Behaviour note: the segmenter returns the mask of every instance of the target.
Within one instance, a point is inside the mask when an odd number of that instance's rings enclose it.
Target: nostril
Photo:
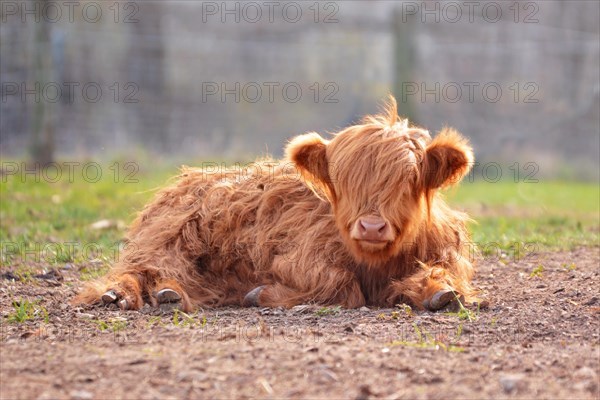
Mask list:
[[[368,223],[367,223],[362,220],[360,220],[359,223],[361,230],[361,232],[365,232],[368,231]]]
[[[369,228],[369,224],[365,222],[362,220],[360,220],[359,223],[361,230],[362,233],[368,232]]]
[[[381,234],[383,234],[387,226],[387,224],[386,223],[382,223],[379,228],[378,231]]]

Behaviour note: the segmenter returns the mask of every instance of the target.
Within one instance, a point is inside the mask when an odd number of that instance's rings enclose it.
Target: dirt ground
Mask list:
[[[583,399],[600,398],[600,248],[581,248],[574,251],[531,255],[522,260],[505,262],[484,259],[479,265],[476,283],[483,291],[484,307],[472,310],[473,321],[442,313],[412,312],[404,308],[347,310],[303,305],[290,310],[224,308],[203,310],[188,316],[169,310],[145,308],[140,312],[124,312],[102,308],[80,308],[67,305],[80,284],[78,267],[68,265],[48,275],[21,280],[4,270],[1,282],[0,391],[1,399],[96,398],[326,398],[331,399],[412,398],[548,398]],[[12,300],[27,299],[37,304],[34,319],[20,323],[9,321],[15,312]]]

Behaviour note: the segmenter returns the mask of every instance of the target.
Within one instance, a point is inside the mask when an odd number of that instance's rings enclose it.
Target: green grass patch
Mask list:
[[[205,327],[208,322],[206,316],[198,317],[197,312],[190,315],[178,309],[175,309],[173,315],[172,322],[175,326],[184,328]]]
[[[121,161],[117,173],[114,162],[100,165],[103,175],[96,180],[93,168],[83,175],[83,162],[70,173],[67,165],[62,166],[62,176],[57,180],[51,171],[45,173],[24,175],[20,173],[0,175],[0,232],[1,252],[0,267],[14,266],[32,261],[42,265],[61,265],[72,263],[82,267],[82,279],[89,280],[101,275],[119,256],[127,226],[158,189],[164,186],[178,172],[178,165],[156,166],[149,163],[134,168]],[[495,183],[479,182],[465,183],[444,193],[453,207],[466,210],[476,220],[470,226],[474,242],[485,256],[504,253],[508,257],[541,251],[570,249],[577,246],[599,246],[600,218],[600,188],[594,184],[567,182],[514,183],[506,181]],[[92,229],[92,224],[100,221],[100,228]],[[99,268],[89,268],[85,265],[91,262]]]
[[[600,246],[600,188],[595,184],[572,182],[559,182],[517,183],[505,181],[494,183],[480,181],[473,183],[465,183],[458,187],[446,191],[445,195],[450,204],[457,208],[465,210],[475,220],[470,225],[473,241],[485,256],[522,256],[540,251],[557,250],[568,250],[578,246]]]
[[[530,276],[531,278],[538,277],[542,277],[543,275],[544,268],[543,265],[539,265],[532,269]]]
[[[109,266],[102,266],[100,267],[84,267],[79,270],[80,276],[81,281],[88,281],[93,280],[105,275],[109,271]]]
[[[315,311],[315,315],[321,317],[329,315],[334,315],[338,314],[341,310],[341,306],[335,306],[331,307],[325,307],[318,309],[320,310]]]
[[[26,299],[17,300],[13,300],[12,304],[13,308],[13,311],[9,313],[6,317],[7,322],[12,323],[23,323],[29,321],[42,319],[47,324],[49,320],[49,315],[46,309],[40,305],[38,301],[30,301]]]
[[[170,177],[177,174],[178,166],[174,165],[153,171],[140,168],[136,170],[135,178],[125,179],[126,172],[121,165],[121,173],[117,176],[112,168],[114,164],[100,165],[102,175],[98,180],[89,173],[86,178],[82,173],[82,166],[70,175],[68,166],[63,165],[61,179],[56,179],[48,173],[0,175],[0,241],[2,245],[0,267],[10,265],[14,259],[52,265],[71,263],[78,264],[94,260],[109,266],[118,257],[126,226],[132,221],[136,214],[151,198],[157,189],[164,186]],[[105,221],[105,226],[95,229],[91,225],[99,221]],[[48,174],[52,179],[45,179]]]
[[[575,263],[564,263],[561,265],[565,270],[570,271],[572,271],[576,269],[577,268]]]
[[[455,293],[455,300],[458,306],[458,310],[455,312],[448,312],[444,314],[454,316],[461,320],[465,320],[469,322],[472,322],[477,320],[479,312],[479,303],[477,303],[477,309],[474,311],[469,309],[465,307],[460,298],[456,297]],[[462,332],[462,325],[460,325],[460,332]]]
[[[462,347],[458,346],[454,343],[446,343],[443,341],[435,338],[424,328],[419,328],[417,324],[413,322],[413,327],[417,340],[415,341],[396,341],[386,344],[387,347],[402,346],[433,350],[440,350],[448,352],[463,352],[466,350]],[[456,340],[460,339],[462,332],[462,323],[457,327]]]
[[[125,330],[127,327],[127,321],[121,318],[115,318],[110,320],[104,321],[106,320],[88,320],[93,324],[101,331],[106,331],[108,330],[112,332],[119,332]]]

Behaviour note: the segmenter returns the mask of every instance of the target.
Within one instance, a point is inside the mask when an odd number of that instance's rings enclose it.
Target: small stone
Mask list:
[[[265,307],[258,310],[259,314],[264,316],[265,315],[271,315],[272,311],[272,309],[268,307]]]
[[[177,375],[177,381],[180,382],[195,382],[202,381],[206,380],[208,376],[206,373],[198,371],[183,371],[178,374]]]
[[[311,311],[313,307],[309,305],[304,304],[302,305],[298,305],[291,308],[291,313],[294,314],[300,314],[307,313]]]
[[[163,304],[159,304],[159,310],[164,314],[172,314],[176,309],[179,310],[180,308],[180,304],[178,303],[161,303]]]
[[[490,302],[488,300],[484,300],[479,303],[479,308],[482,310],[489,309],[490,305]]]
[[[363,384],[358,389],[358,395],[356,396],[356,400],[366,400],[370,398],[374,393],[370,389],[369,385]]]
[[[584,366],[575,371],[574,376],[578,378],[589,379],[596,379],[596,373],[592,368],[585,366]]]
[[[104,219],[95,222],[90,225],[90,229],[97,230],[116,229],[120,229],[123,227],[124,223],[121,221],[116,221]]]
[[[366,312],[366,311],[370,311],[370,309],[368,307],[364,306],[363,306],[359,308],[359,311]]]
[[[143,307],[138,311],[143,314],[152,314],[154,310],[153,309],[148,303],[145,303]]]
[[[87,391],[81,390],[70,391],[70,396],[72,399],[83,400],[93,399],[93,394]]]
[[[598,303],[598,297],[593,297],[591,298],[584,303],[582,304],[587,305],[593,305],[597,303]]]
[[[509,375],[505,375],[500,377],[499,381],[505,393],[511,393],[519,389],[519,388],[523,383],[523,376],[519,374],[511,374]]]

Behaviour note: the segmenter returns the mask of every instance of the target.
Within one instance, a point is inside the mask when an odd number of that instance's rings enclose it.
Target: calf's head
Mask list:
[[[327,198],[334,211],[336,223],[344,242],[356,261],[374,266],[383,264],[402,250],[403,246],[413,243],[420,229],[424,229],[429,213],[430,202],[436,189],[459,181],[468,171],[473,161],[473,152],[466,139],[453,129],[445,128],[432,140],[428,132],[420,128],[410,126],[408,121],[397,116],[396,101],[392,98],[384,114],[366,117],[359,125],[349,127],[336,134],[331,140],[326,140],[316,133],[309,133],[293,138],[286,150],[287,157],[294,163],[309,186],[318,194]]]

